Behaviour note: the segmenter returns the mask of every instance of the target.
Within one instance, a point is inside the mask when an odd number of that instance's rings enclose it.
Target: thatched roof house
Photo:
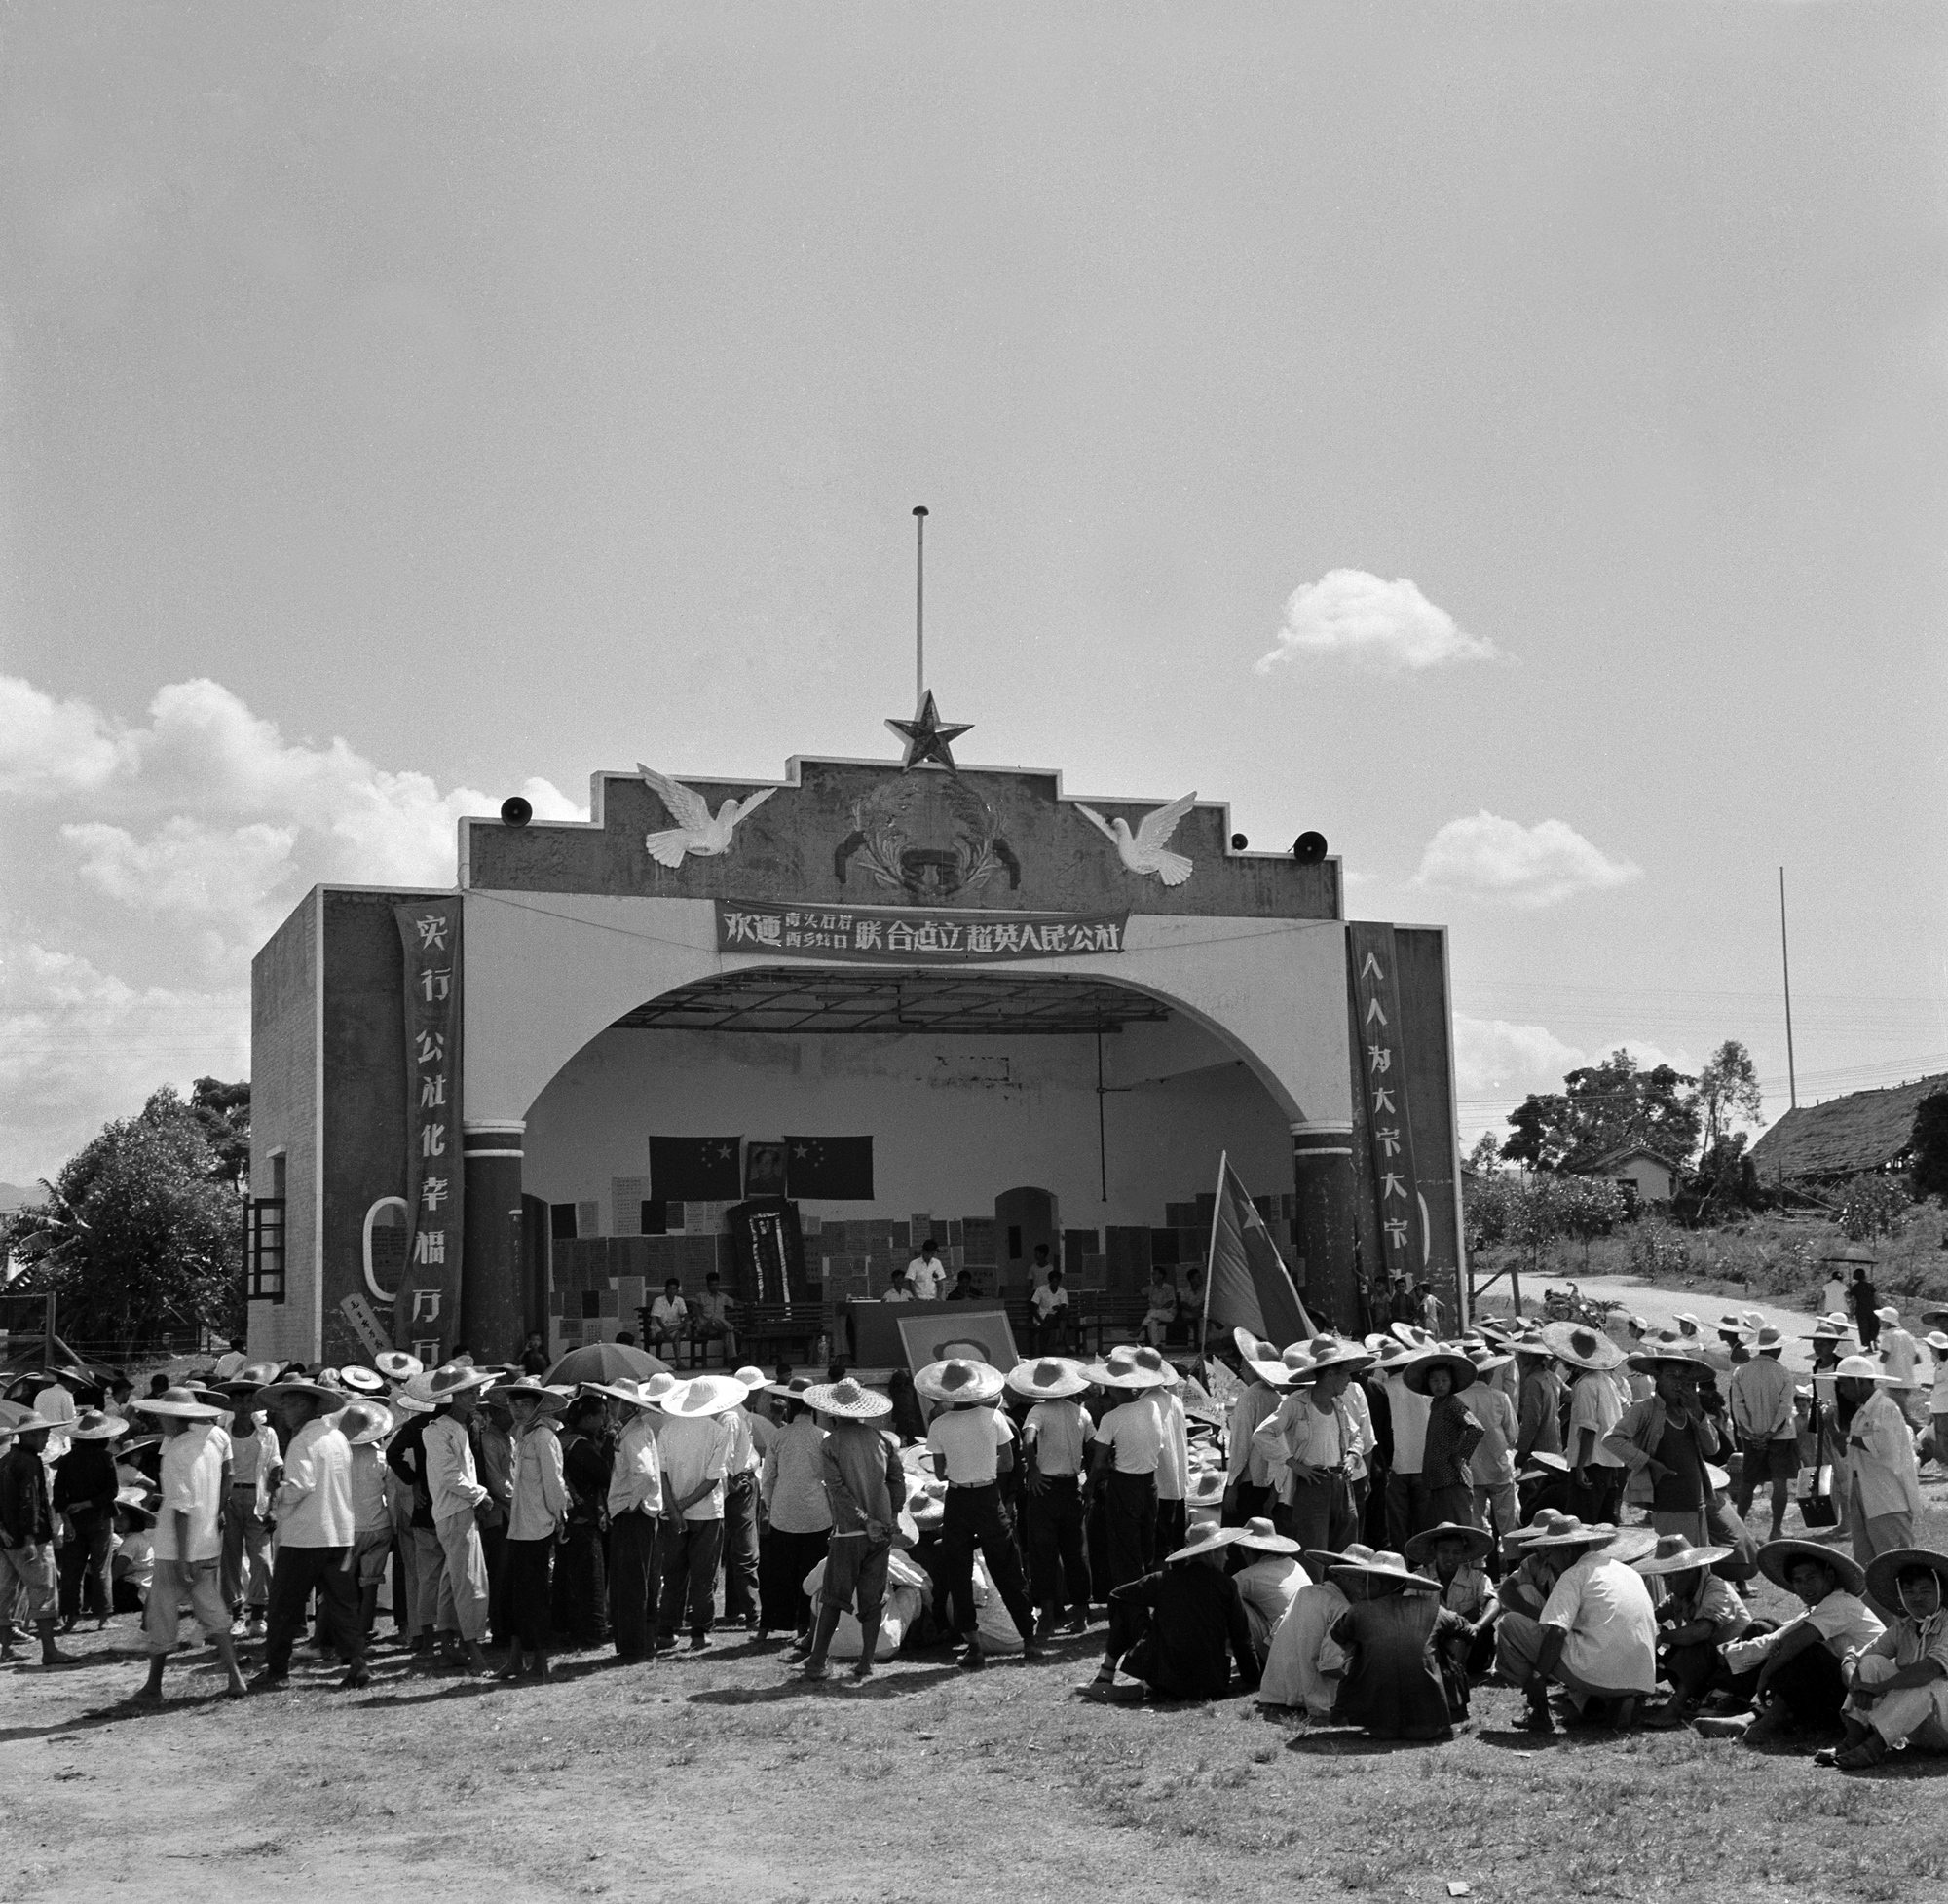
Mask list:
[[[1788,1110],[1754,1145],[1750,1156],[1762,1181],[1831,1181],[1904,1164],[1909,1150],[1916,1110],[1926,1098],[1948,1089],[1948,1073],[1886,1089],[1858,1092],[1814,1105]]]

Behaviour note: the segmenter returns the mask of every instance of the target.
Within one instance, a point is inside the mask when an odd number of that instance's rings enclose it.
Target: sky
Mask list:
[[[1071,793],[1225,799],[1254,845],[1327,834],[1357,915],[1448,926],[1464,1131],[1617,1045],[1694,1067],[1725,1037],[1751,1047],[1774,1117],[1786,1103],[1777,870],[1786,867],[1800,1098],[1948,1069],[1944,547],[1948,510],[1948,13],[1874,4],[1081,5],[310,5],[30,0],[13,10],[0,84],[0,1179],[29,1181],[162,1082],[246,1072],[248,956],[312,883],[450,880],[455,818],[525,790],[543,816],[577,812],[598,768],[770,778],[793,752],[895,758],[883,719],[912,711],[913,504],[927,504],[927,676],[969,762],[1061,767]]]

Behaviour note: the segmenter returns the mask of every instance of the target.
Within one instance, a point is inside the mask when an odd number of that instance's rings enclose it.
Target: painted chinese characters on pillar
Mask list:
[[[1409,1113],[1406,1057],[1392,926],[1357,922],[1348,927],[1356,1034],[1359,1041],[1355,1068],[1362,1082],[1383,1262],[1389,1278],[1402,1275],[1411,1282],[1424,1275],[1430,1251],[1429,1216],[1416,1176]]]
[[[394,1304],[393,1338],[430,1363],[439,1360],[453,1340],[460,1308],[463,1171],[460,1115],[460,968],[461,901],[454,898],[396,904],[393,910],[404,952],[404,998],[408,1238],[406,1270]]]

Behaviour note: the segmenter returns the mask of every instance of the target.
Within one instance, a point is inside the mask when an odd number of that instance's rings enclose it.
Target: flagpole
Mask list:
[[[913,509],[917,530],[916,613],[916,654],[917,705],[924,699],[925,689],[923,652],[923,568],[924,523],[929,511],[923,504]]]
[[[1208,1315],[1215,1269],[1216,1244],[1229,1152],[1220,1150],[1220,1160],[1216,1193],[1211,1237],[1208,1245],[1203,1305],[1199,1323],[1198,1353],[1203,1354],[1208,1323]]]

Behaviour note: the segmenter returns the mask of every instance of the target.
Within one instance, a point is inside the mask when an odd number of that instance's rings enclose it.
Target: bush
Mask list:
[[[1686,1279],[1695,1272],[1691,1247],[1681,1234],[1667,1224],[1652,1220],[1639,1221],[1630,1240],[1627,1260],[1631,1274],[1651,1283],[1667,1283]]]
[[[1881,1237],[1892,1238],[1900,1235],[1913,1212],[1913,1201],[1905,1184],[1895,1177],[1865,1174],[1851,1180],[1838,1209],[1837,1223],[1850,1241],[1866,1242]]]

